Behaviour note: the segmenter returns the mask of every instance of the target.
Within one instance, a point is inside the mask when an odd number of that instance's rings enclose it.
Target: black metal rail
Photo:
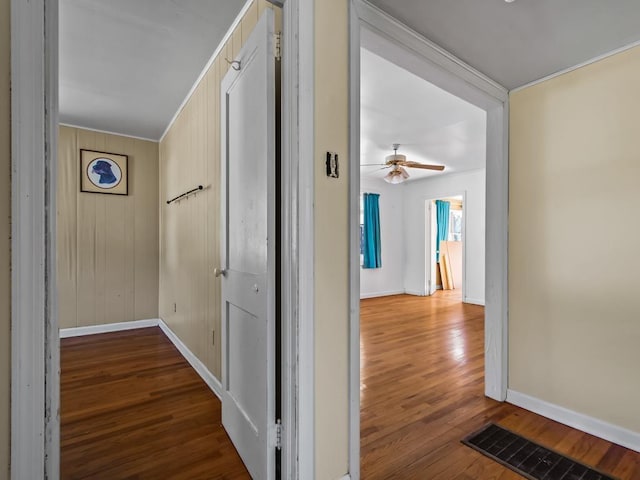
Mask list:
[[[201,184],[199,186],[180,195],[170,200],[167,200],[166,204],[170,204],[176,201],[203,189],[204,188]]]

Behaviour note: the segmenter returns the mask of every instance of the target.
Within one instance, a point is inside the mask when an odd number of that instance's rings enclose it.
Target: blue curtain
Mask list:
[[[363,268],[379,268],[382,266],[381,261],[381,250],[379,204],[379,194],[368,193],[364,193],[364,247],[364,255]]]
[[[436,261],[439,261],[440,251],[440,241],[447,241],[449,225],[450,203],[445,201],[436,200],[437,226],[436,249]]]

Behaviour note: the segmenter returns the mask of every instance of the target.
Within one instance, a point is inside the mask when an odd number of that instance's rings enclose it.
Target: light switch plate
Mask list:
[[[334,152],[326,152],[326,173],[327,177],[332,178],[339,178],[339,167],[338,154]]]

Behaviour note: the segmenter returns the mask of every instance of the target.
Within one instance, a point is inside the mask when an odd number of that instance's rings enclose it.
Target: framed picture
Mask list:
[[[81,177],[80,182],[81,192],[98,193],[120,195],[128,195],[128,155],[123,155],[82,149],[80,149],[80,161]]]

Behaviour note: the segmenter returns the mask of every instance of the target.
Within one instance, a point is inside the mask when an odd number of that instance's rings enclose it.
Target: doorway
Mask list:
[[[360,129],[360,48],[370,50],[444,90],[472,104],[486,112],[486,247],[485,254],[486,276],[484,346],[487,352],[484,365],[484,395],[502,401],[506,398],[507,346],[507,283],[506,279],[507,213],[507,141],[508,95],[506,90],[429,41],[417,35],[387,15],[363,2],[355,0],[351,20],[351,85],[350,92],[351,114],[351,158],[361,158]],[[350,179],[351,248],[350,259],[351,282],[350,379],[350,471],[353,478],[360,478],[360,346],[359,229],[358,225],[360,184],[359,167],[353,161]],[[425,200],[439,198],[440,194],[424,197],[418,207],[425,222]],[[428,230],[424,227],[420,234],[421,256],[426,259],[425,243],[422,239]],[[419,281],[426,293],[426,275],[422,274]],[[427,261],[421,264],[427,269]]]
[[[443,447],[439,435],[424,443],[430,432],[442,426],[434,418],[456,421],[446,407],[455,402],[460,409],[478,408],[482,402],[484,373],[484,308],[467,304],[465,265],[470,258],[466,253],[466,230],[467,197],[471,199],[472,227],[476,261],[471,270],[481,281],[472,282],[478,303],[484,304],[484,255],[486,123],[486,112],[363,47],[361,51],[361,109],[360,222],[360,371],[361,467],[366,477],[413,476],[405,471],[426,449]],[[381,147],[393,140],[400,140],[391,144],[388,153]]]
[[[15,147],[12,157],[14,172],[12,188],[14,205],[17,213],[13,218],[14,229],[29,241],[20,241],[17,235],[13,236],[13,271],[22,281],[13,283],[16,294],[12,307],[13,338],[12,385],[13,404],[12,415],[12,473],[21,478],[40,478],[43,471],[54,478],[59,470],[59,424],[58,411],[59,387],[56,240],[56,198],[58,119],[58,1],[41,1],[27,3],[12,1],[12,50],[15,61],[12,75],[14,104],[20,106],[11,120]],[[284,308],[281,334],[282,350],[282,369],[283,423],[289,427],[282,434],[282,443],[292,447],[282,450],[283,474],[297,468],[296,440],[296,380],[292,361],[297,345],[292,308]],[[298,146],[290,129],[296,110],[296,68],[292,60],[297,49],[285,53],[283,101],[288,110],[283,111],[283,134],[288,139],[283,145],[283,166],[293,162],[292,153]],[[282,212],[283,230],[297,232],[297,218],[289,210]],[[291,296],[294,280],[287,269],[283,276],[287,286],[281,294]],[[284,251],[283,265],[297,262],[297,252]],[[283,179],[283,196],[291,195],[294,179]],[[285,17],[296,27],[297,18],[291,15],[291,2],[285,2]],[[210,330],[199,339],[207,343],[213,341]],[[286,28],[284,34],[294,36],[296,30]],[[269,8],[269,2],[260,1],[262,8]],[[251,7],[253,2],[247,2],[245,8]],[[230,48],[227,54],[234,57]],[[283,2],[276,2],[279,9]]]
[[[427,287],[428,295],[433,295],[439,290],[452,292],[455,296],[459,296],[461,302],[466,300],[465,290],[466,286],[466,264],[469,259],[466,253],[465,205],[464,194],[459,194],[428,200],[426,204],[427,225],[429,229],[426,246],[428,258],[427,279]]]

